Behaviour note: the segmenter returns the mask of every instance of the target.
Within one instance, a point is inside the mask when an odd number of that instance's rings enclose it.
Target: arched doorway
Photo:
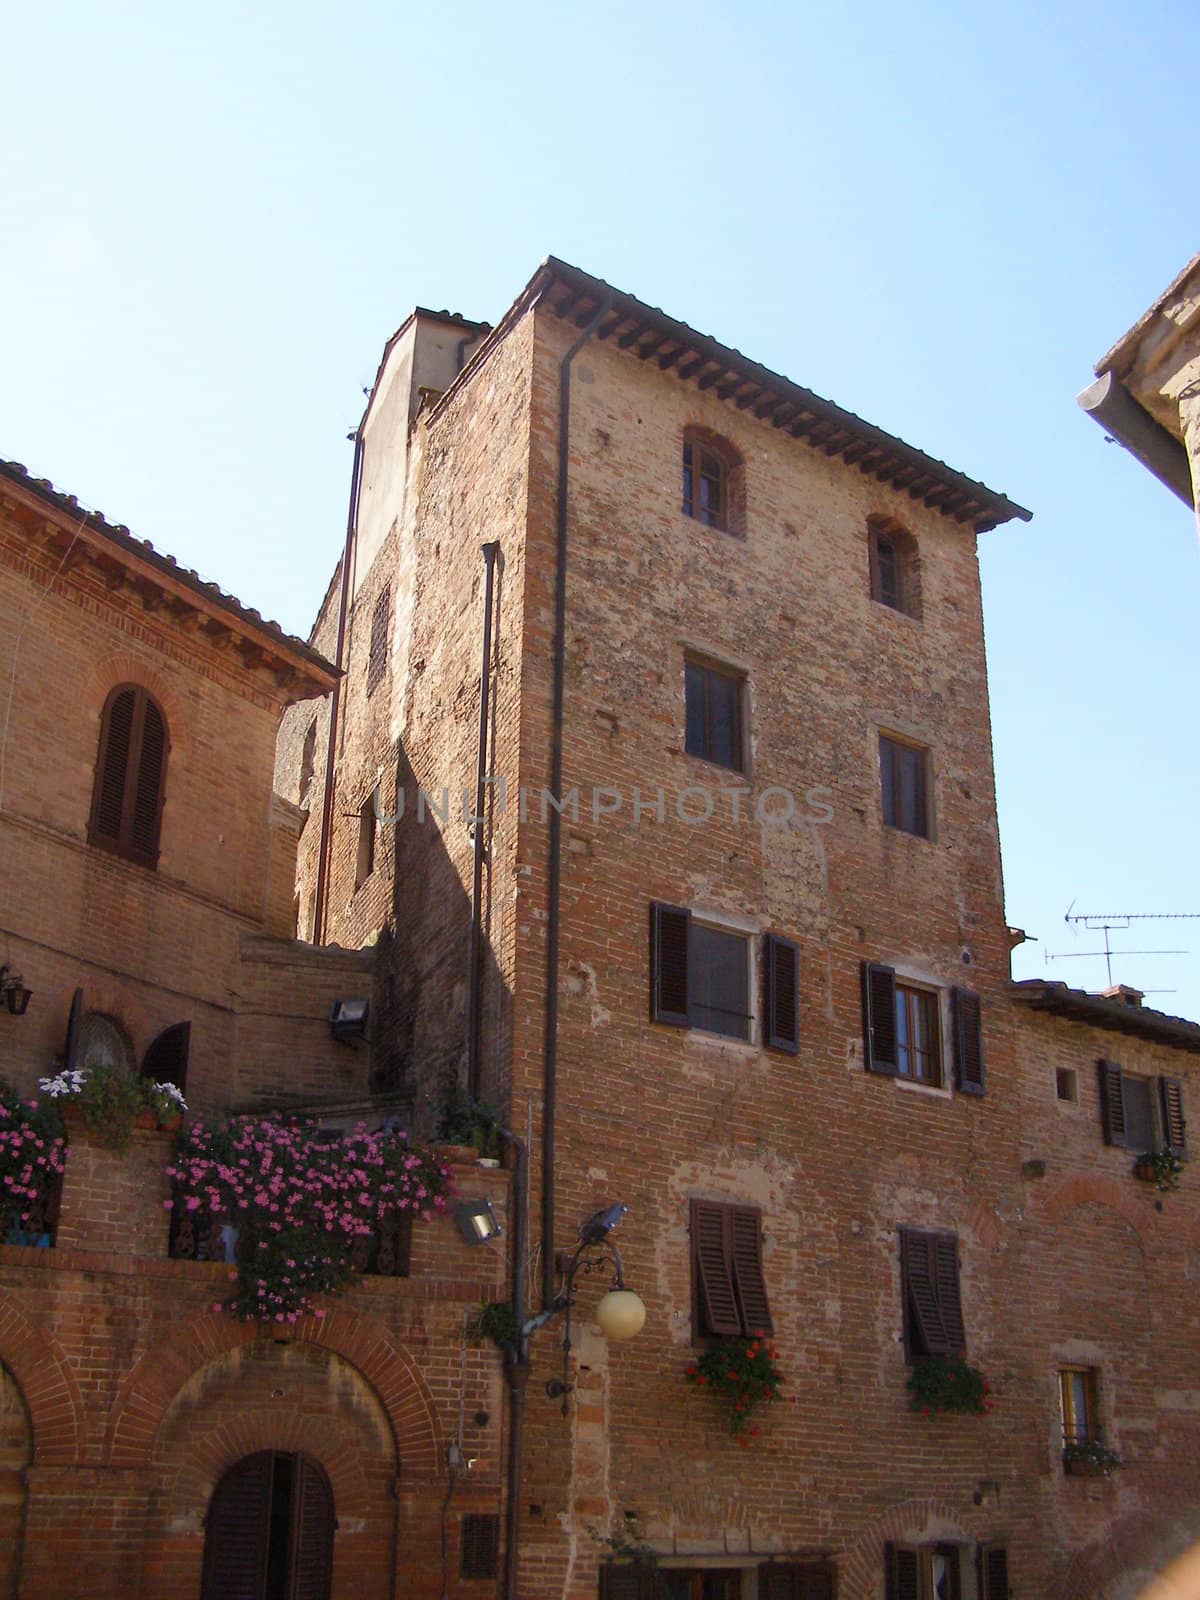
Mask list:
[[[321,1466],[305,1455],[265,1450],[243,1458],[224,1474],[213,1493],[206,1520],[202,1600],[330,1600],[334,1522],[333,1492]]]

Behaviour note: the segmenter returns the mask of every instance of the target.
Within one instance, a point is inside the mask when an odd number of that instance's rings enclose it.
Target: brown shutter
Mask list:
[[[123,688],[111,694],[103,712],[96,772],[90,833],[93,840],[116,845],[121,841],[126,785],[134,728],[136,693],[135,688]]]
[[[793,941],[769,933],[763,940],[764,988],[764,1042],[770,1048],[794,1054],[798,1052],[799,948]]]
[[[1111,1145],[1124,1148],[1127,1144],[1122,1072],[1119,1064],[1101,1059],[1098,1064],[1102,1119],[1105,1142]]]
[[[64,1049],[64,1070],[75,1070],[78,1066],[78,1058],[81,1045],[83,994],[83,988],[76,988],[73,995],[69,1013]]]
[[[955,1081],[959,1092],[982,1095],[985,1089],[980,996],[973,991],[957,987],[952,990],[952,1001],[955,1047]]]
[[[167,734],[165,722],[155,703],[139,690],[140,735],[135,786],[130,807],[128,845],[130,854],[145,865],[157,865],[167,756]]]
[[[331,1587],[335,1522],[332,1491],[325,1473],[316,1463],[303,1456],[295,1457],[295,1473],[292,1498],[292,1577],[288,1600],[329,1600]]]
[[[201,1600],[260,1600],[265,1590],[274,1454],[266,1450],[241,1460],[224,1475],[214,1491],[207,1515]]]
[[[728,1223],[729,1206],[694,1199],[691,1203],[691,1228],[693,1268],[698,1291],[699,1332],[723,1336],[738,1335],[743,1331],[735,1295],[731,1235]]]
[[[951,1346],[943,1320],[937,1283],[936,1236],[919,1230],[902,1228],[900,1232],[902,1276],[902,1290],[907,1308],[906,1323],[909,1330],[917,1335],[916,1340],[909,1339],[910,1345],[920,1344],[921,1350],[910,1349],[909,1354],[947,1355],[951,1353]]]
[[[603,1564],[600,1570],[600,1586],[601,1600],[650,1600],[658,1594],[652,1575],[641,1566],[631,1563],[610,1563]]]
[[[732,1237],[732,1256],[736,1291],[741,1310],[742,1332],[747,1335],[769,1334],[773,1331],[763,1271],[761,1213],[757,1208],[736,1206],[728,1208]]]
[[[688,952],[691,912],[685,908],[655,903],[651,905],[651,1018],[656,1021],[682,1027],[689,1026]]]
[[[864,1034],[864,1063],[868,1071],[885,1075],[898,1075],[895,1009],[895,971],[887,966],[863,962],[862,967]]]
[[[935,1285],[949,1355],[964,1355],[966,1348],[965,1330],[961,1302],[957,1236],[945,1234],[933,1234]]]
[[[1180,1157],[1186,1153],[1186,1120],[1184,1116],[1181,1079],[1163,1076],[1159,1080],[1164,1145]]]
[[[462,1578],[474,1580],[496,1578],[498,1569],[499,1519],[495,1513],[483,1514],[465,1514],[462,1520],[460,1570]]]
[[[886,1600],[920,1600],[918,1557],[917,1551],[911,1547],[889,1543],[885,1547],[885,1588]]]
[[[977,1553],[978,1585],[980,1600],[1009,1600],[1009,1588],[1006,1547],[998,1545],[980,1545]]]

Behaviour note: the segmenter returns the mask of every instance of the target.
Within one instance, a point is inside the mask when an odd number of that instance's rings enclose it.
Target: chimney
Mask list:
[[[1137,1008],[1141,1006],[1145,993],[1125,984],[1118,984],[1110,987],[1102,992],[1102,997],[1113,1000],[1130,1007]]]

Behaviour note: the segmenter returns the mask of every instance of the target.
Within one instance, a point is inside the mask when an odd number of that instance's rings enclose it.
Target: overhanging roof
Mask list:
[[[1174,1048],[1200,1054],[1200,1024],[1137,1005],[1131,1005],[1121,1000],[1070,988],[1065,983],[1026,980],[1010,984],[1009,991],[1014,1000],[1035,1010],[1051,1013],[1069,1020],[1131,1035]]]
[[[688,382],[831,457],[840,458],[866,475],[903,492],[910,498],[980,532],[1011,519],[1029,520],[1032,513],[1004,496],[712,338],[563,261],[549,257],[495,330],[498,337],[528,306],[542,300],[554,314],[583,329],[601,312],[595,335],[645,362]]]

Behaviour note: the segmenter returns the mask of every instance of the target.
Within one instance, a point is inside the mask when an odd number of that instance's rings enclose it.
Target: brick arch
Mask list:
[[[841,1568],[842,1592],[847,1600],[874,1600],[883,1593],[885,1544],[894,1541],[902,1542],[912,1537],[914,1528],[924,1528],[932,1519],[954,1530],[963,1543],[977,1543],[986,1540],[986,1530],[979,1516],[965,1516],[960,1508],[932,1497],[901,1502],[877,1519],[849,1551]]]
[[[232,1423],[220,1423],[204,1433],[188,1434],[185,1458],[169,1482],[158,1519],[167,1523],[174,1516],[192,1511],[202,1514],[223,1474],[244,1457],[266,1450],[303,1453],[320,1463],[330,1479],[339,1519],[368,1519],[374,1504],[363,1463],[340,1425],[326,1416],[302,1415],[291,1410],[259,1406],[242,1411]],[[171,1466],[168,1452],[162,1465]]]
[[[47,1328],[33,1324],[12,1302],[0,1299],[0,1359],[12,1374],[27,1409],[31,1435],[31,1463],[36,1466],[75,1463],[82,1455],[84,1438],[83,1404],[78,1385],[60,1345]]]
[[[439,1478],[444,1455],[440,1426],[428,1387],[409,1352],[393,1344],[385,1326],[340,1307],[320,1317],[308,1316],[288,1327],[288,1339],[314,1344],[341,1356],[364,1378],[379,1400],[392,1432],[398,1466],[407,1481]],[[171,1401],[196,1372],[224,1354],[267,1334],[254,1324],[241,1323],[224,1314],[209,1313],[180,1328],[173,1328],[139,1358],[121,1387],[111,1413],[105,1439],[105,1460],[118,1467],[147,1463]]]
[[[1152,1224],[1157,1215],[1140,1196],[1132,1194],[1129,1186],[1109,1177],[1090,1174],[1078,1174],[1063,1179],[1047,1194],[1043,1202],[1043,1210],[1048,1220],[1059,1223],[1073,1210],[1089,1204],[1099,1205],[1118,1214],[1138,1238],[1139,1244],[1144,1253],[1151,1254],[1159,1244]]]
[[[184,700],[172,680],[153,659],[129,649],[116,649],[94,659],[81,687],[80,696],[82,703],[95,716],[98,738],[99,720],[110,692],[121,684],[130,683],[140,685],[156,700],[166,718],[170,748],[170,759],[187,760],[191,755],[190,720]]]

